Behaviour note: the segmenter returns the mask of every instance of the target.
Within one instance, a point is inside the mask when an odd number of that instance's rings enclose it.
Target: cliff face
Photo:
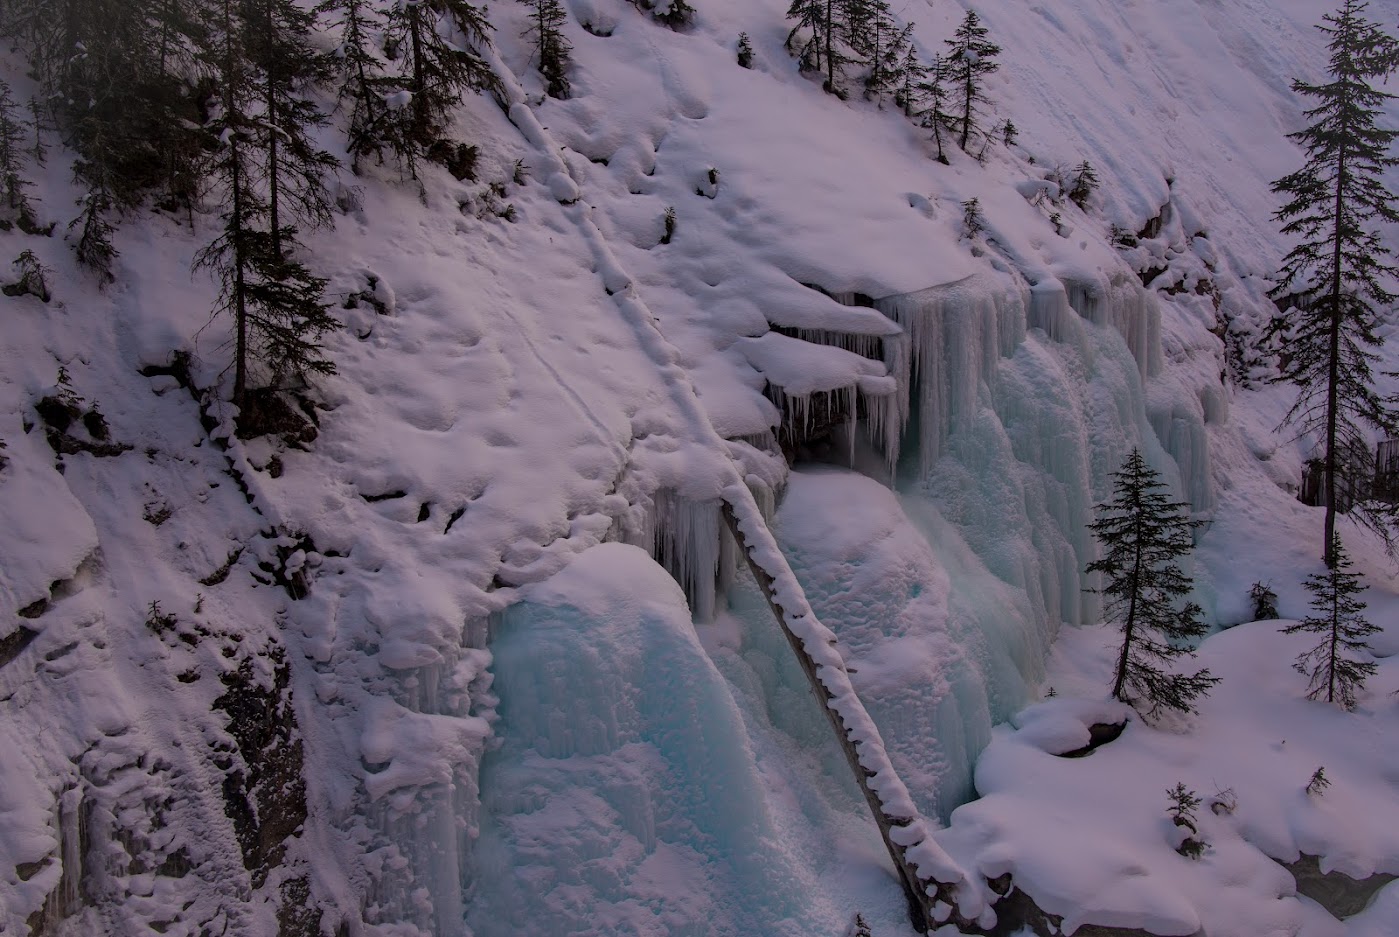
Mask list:
[[[0,379],[0,934],[600,934],[839,933],[857,904],[893,934],[903,913],[852,785],[718,518],[723,487],[737,478],[769,516],[816,610],[833,631],[920,811],[944,815],[971,794],[971,761],[1001,720],[1033,696],[1058,626],[1095,620],[1081,571],[1094,554],[1083,528],[1124,453],[1140,445],[1208,526],[1196,562],[1199,598],[1220,622],[1242,619],[1248,583],[1310,562],[1306,511],[1293,501],[1303,449],[1272,434],[1287,393],[1248,387],[1250,337],[1272,309],[1264,294],[1285,245],[1273,231],[1268,183],[1299,161],[1284,135],[1302,120],[1288,80],[1320,73],[1315,2],[1099,4],[1090,0],[980,11],[1004,53],[988,88],[996,121],[1013,118],[1020,138],[935,163],[929,135],[885,102],[826,95],[783,50],[785,2],[705,0],[692,26],[675,32],[624,0],[574,0],[565,29],[575,51],[571,100],[544,99],[516,5],[492,7],[501,97],[463,100],[455,129],[481,148],[475,182],[425,164],[419,184],[385,164],[342,175],[333,226],[307,235],[307,262],[328,280],[341,328],[327,343],[339,371],[290,402],[295,432],[239,439],[225,399],[229,322],[209,317],[215,290],[189,263],[214,232],[216,205],[189,221],[151,210],[123,221],[114,283],[100,285],[76,264],[61,234],[72,201],[71,158],[56,146],[34,180],[49,237],[0,232],[5,258],[30,248],[51,271],[52,298],[5,297]],[[963,14],[955,3],[906,9],[922,49],[935,52]],[[1071,169],[1087,159],[1102,181],[1083,209],[1058,194]],[[840,466],[850,475],[798,477],[780,513],[791,459]],[[962,204],[976,198],[986,230],[967,238]],[[733,61],[739,32],[752,39],[754,68]],[[1272,538],[1289,546],[1255,555],[1239,545]],[[344,156],[337,116],[323,143]],[[24,91],[23,64],[9,57],[6,74]]]

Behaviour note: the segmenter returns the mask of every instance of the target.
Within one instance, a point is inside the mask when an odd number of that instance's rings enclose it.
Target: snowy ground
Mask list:
[[[761,442],[779,415],[763,387],[794,406],[815,389],[862,395],[866,407],[911,390],[886,364],[851,354],[897,327],[876,309],[846,307],[802,284],[836,293],[912,294],[882,310],[905,320],[923,357],[923,424],[907,437],[897,496],[877,445],[855,447],[863,474],[803,471],[792,478],[777,533],[819,614],[838,639],[919,808],[944,816],[970,792],[971,758],[988,741],[981,791],[995,796],[957,814],[959,847],[967,863],[1017,862],[1025,884],[1087,911],[1106,907],[1093,889],[1139,867],[1149,870],[1126,913],[1264,932],[1321,926],[1285,889],[1260,850],[1325,847],[1339,865],[1393,865],[1394,849],[1379,821],[1329,840],[1348,792],[1374,810],[1393,809],[1393,758],[1342,749],[1369,730],[1394,732],[1394,702],[1369,698],[1346,732],[1292,730],[1336,719],[1311,705],[1248,698],[1250,679],[1281,701],[1295,700],[1290,638],[1237,647],[1259,624],[1217,636],[1205,651],[1234,675],[1189,733],[1131,726],[1123,740],[1081,762],[1062,762],[993,726],[1052,683],[1062,696],[1101,686],[1102,631],[1067,631],[1044,677],[1041,656],[1060,618],[1092,620],[1078,574],[1092,549],[1082,532],[1093,502],[1130,445],[1140,445],[1208,523],[1196,561],[1200,599],[1224,624],[1245,619],[1252,582],[1271,580],[1288,615],[1305,605],[1297,583],[1316,566],[1319,517],[1293,500],[1304,445],[1275,434],[1286,390],[1246,391],[1221,382],[1223,314],[1256,324],[1282,245],[1269,222],[1268,182],[1298,165],[1282,135],[1301,121],[1291,77],[1317,77],[1319,0],[991,5],[982,10],[1006,67],[991,82],[997,117],[1011,117],[1022,131],[1015,149],[937,166],[925,135],[887,107],[823,95],[783,51],[785,2],[705,0],[688,32],[661,29],[624,0],[572,0],[575,99],[540,98],[521,38],[523,6],[493,5],[510,110],[471,98],[458,113],[458,132],[482,145],[481,182],[459,183],[428,166],[421,189],[388,166],[346,179],[334,227],[307,238],[346,329],[331,339],[340,372],[316,390],[319,436],[308,452],[265,442],[230,442],[226,412],[211,435],[174,377],[137,373],[188,350],[198,386],[216,385],[225,366],[228,322],[207,323],[214,289],[188,262],[213,232],[214,216],[132,218],[122,225],[117,283],[104,289],[76,268],[61,234],[74,198],[66,156],[58,148],[34,175],[42,220],[59,222],[59,236],[0,234],[0,258],[31,247],[53,271],[54,300],[3,298],[0,434],[0,639],[34,634],[0,669],[0,934],[21,933],[50,895],[60,895],[49,934],[275,934],[279,888],[302,880],[329,930],[376,936],[559,933],[840,934],[857,908],[883,937],[908,933],[898,886],[828,730],[752,583],[741,579],[713,624],[687,622],[681,592],[629,541],[649,547],[658,490],[703,505],[732,478],[731,454],[760,491],[780,484],[786,467],[746,443]],[[272,660],[285,653],[296,737],[305,746],[306,820],[277,875],[259,883],[247,868],[221,793],[226,771],[251,766],[259,752],[229,753],[229,719],[215,708],[225,676],[246,661],[258,685],[274,686]],[[1097,876],[1060,881],[1042,870],[1044,840],[961,819],[1001,802],[1011,812],[1048,810],[994,768],[999,758],[1080,773],[1117,757],[1152,780],[1122,794],[1122,829],[1105,830]],[[130,450],[65,456],[58,471],[35,405],[51,392],[60,366]],[[1208,819],[1217,851],[1189,867],[1163,841],[1163,788],[1179,777],[1205,793],[1218,780],[1239,794],[1232,817]],[[1028,199],[1053,167],[1091,160],[1104,180],[1088,214],[1063,204],[1064,237]],[[961,17],[962,4],[911,0],[919,42],[929,52]],[[254,578],[262,564],[307,570],[312,594],[302,602]],[[1298,800],[1295,775],[1325,762],[1336,783],[1324,800]],[[960,202],[979,199],[990,237],[974,251],[961,239]],[[1351,544],[1370,580],[1390,589],[1392,569],[1362,537]],[[1160,215],[1160,237],[1121,253],[1106,242]],[[1136,291],[1136,267],[1166,267],[1157,287],[1185,287],[1167,298]],[[1349,922],[1352,937],[1390,937],[1385,911]],[[147,625],[152,600],[177,614],[184,639]],[[755,45],[756,68],[733,64],[733,44],[745,30]],[[1258,748],[1261,775],[1240,762],[1248,746],[1288,738],[1288,750]],[[769,324],[808,330],[837,348],[769,332]],[[689,553],[695,569],[717,560],[717,539]],[[497,216],[496,182],[517,212],[515,224]],[[662,245],[664,209],[674,206],[677,229]],[[19,63],[6,66],[16,91],[27,91]]]
[[[1378,872],[1399,875],[1399,759],[1392,741],[1399,728],[1399,666],[1388,649],[1354,712],[1304,698],[1308,681],[1290,665],[1316,638],[1280,633],[1290,621],[1247,623],[1210,637],[1199,650],[1199,663],[1223,679],[1193,718],[1152,727],[1105,698],[1120,637],[1111,627],[1068,628],[1056,643],[1045,681],[1057,694],[1023,710],[995,731],[975,770],[979,799],[957,810],[942,842],[989,877],[1007,874],[1046,911],[1063,916],[1065,932],[1087,923],[1146,929],[1155,934],[1264,935],[1391,935],[1399,932],[1399,884],[1385,887],[1366,910],[1340,923],[1309,898],[1298,896],[1293,876],[1279,865],[1306,855],[1321,857],[1321,872],[1337,871],[1359,880]],[[1208,848],[1197,861],[1176,853],[1182,833],[1168,818],[1166,790],[1178,781],[1200,794],[1199,831]],[[1088,743],[1088,724],[1121,721],[1130,718],[1124,735],[1081,758],[1058,757]],[[1398,602],[1394,593],[1376,589],[1370,596],[1374,621],[1392,621]],[[1318,796],[1305,791],[1319,766],[1334,783]]]

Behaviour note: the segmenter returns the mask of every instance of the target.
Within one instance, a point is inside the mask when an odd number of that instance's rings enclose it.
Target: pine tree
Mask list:
[[[694,21],[695,9],[685,0],[659,0],[655,5],[653,15],[655,19],[672,29],[679,30],[689,25]]]
[[[347,146],[353,171],[359,173],[361,160],[372,156],[381,161],[387,132],[385,95],[392,92],[392,80],[385,73],[383,60],[373,50],[371,36],[383,25],[378,11],[368,0],[327,0],[320,9],[339,16],[332,24],[339,27],[340,40],[332,59],[341,78],[337,97],[342,106],[348,102]]]
[[[796,54],[801,72],[822,72],[824,76],[823,88],[829,93],[844,97],[840,82],[850,58],[843,44],[844,22],[842,18],[844,11],[844,0],[792,0],[786,17],[798,21],[788,34],[785,44],[788,51]],[[798,49],[794,49],[794,41],[805,34]]]
[[[932,130],[937,149],[937,161],[944,164],[948,163],[944,149],[942,132],[953,127],[953,117],[947,110],[949,98],[948,81],[950,70],[948,60],[942,56],[935,54],[932,61],[923,72],[924,77],[917,87],[922,106],[919,116],[923,126]]]
[[[928,68],[922,61],[913,45],[909,43],[905,48],[898,72],[898,82],[894,93],[896,105],[901,108],[906,117],[911,119],[922,113],[924,101],[922,87],[927,80]]]
[[[1103,573],[1107,582],[1098,591],[1107,597],[1106,613],[1120,621],[1123,637],[1114,675],[1111,695],[1151,714],[1162,708],[1192,713],[1194,701],[1218,681],[1206,669],[1188,675],[1172,674],[1160,666],[1179,657],[1193,657],[1194,651],[1177,643],[1202,636],[1206,631],[1201,608],[1193,602],[1179,605],[1192,589],[1192,582],[1176,562],[1192,550],[1191,530],[1199,524],[1187,518],[1187,504],[1168,500],[1158,474],[1147,465],[1139,449],[1134,449],[1122,467],[1114,473],[1114,500],[1096,506],[1097,518],[1089,525],[1105,554],[1086,568],[1089,573]]]
[[[310,47],[310,34],[315,15],[292,0],[242,0],[244,21],[241,35],[251,68],[249,75],[262,108],[258,119],[249,124],[250,141],[263,156],[263,183],[267,198],[267,228],[273,259],[282,260],[287,252],[283,241],[295,237],[297,224],[316,227],[330,222],[330,198],[324,177],[338,167],[334,158],[315,143],[311,133],[328,122],[315,105],[299,95],[300,88],[328,76],[328,63]]]
[[[982,24],[975,10],[968,10],[952,39],[944,40],[949,49],[947,57],[948,78],[958,90],[961,106],[958,118],[960,125],[959,147],[966,152],[973,131],[977,131],[981,105],[987,102],[983,84],[985,77],[999,69],[999,64],[993,60],[1002,50],[987,39],[989,32]]]
[[[571,62],[571,45],[562,32],[562,27],[568,17],[558,0],[519,0],[530,8],[528,16],[532,24],[523,34],[532,37],[540,73],[546,84],[546,93],[553,97],[563,99],[569,97],[571,90],[567,72]]]
[[[901,27],[896,23],[886,0],[876,0],[863,18],[858,44],[854,46],[866,70],[863,82],[866,97],[876,100],[895,91],[900,85],[902,77],[900,73],[907,51],[911,47],[912,23]],[[852,29],[852,40],[857,36]]]
[[[1366,620],[1362,613],[1367,606],[1357,596],[1365,590],[1359,574],[1348,571],[1352,564],[1337,536],[1329,551],[1333,561],[1324,573],[1310,575],[1304,584],[1313,597],[1311,605],[1318,613],[1284,629],[1284,633],[1304,632],[1323,635],[1317,645],[1297,658],[1294,667],[1298,672],[1309,676],[1308,698],[1338,703],[1348,710],[1354,708],[1356,693],[1377,670],[1375,662],[1357,659],[1357,655],[1370,649],[1365,639],[1381,630]]]
[[[1080,210],[1086,210],[1088,200],[1097,189],[1099,182],[1096,172],[1088,161],[1084,159],[1074,171],[1074,180],[1067,193],[1067,197],[1078,206]]]
[[[197,8],[183,0],[11,0],[5,5],[0,25],[25,46],[41,87],[47,115],[76,155],[73,174],[88,189],[79,202],[82,211],[69,227],[79,259],[105,273],[116,253],[111,241],[112,217],[121,210],[136,207],[150,191],[163,188],[192,200],[194,162],[200,139],[191,76],[178,68],[181,52],[189,53],[197,26],[190,16]]]
[[[217,69],[215,81],[219,107],[209,129],[219,144],[207,168],[225,206],[223,232],[197,256],[196,267],[213,269],[221,284],[218,312],[234,317],[233,402],[241,408],[249,403],[253,380],[275,388],[319,374],[334,373],[334,365],[322,355],[321,336],[336,325],[322,298],[325,283],[290,256],[295,229],[279,215],[273,224],[272,192],[292,197],[284,210],[291,214],[316,211],[315,197],[296,191],[291,182],[302,175],[295,169],[273,177],[267,100],[269,79],[247,55],[248,50],[268,51],[250,31],[266,27],[264,0],[220,0],[210,46]],[[252,12],[255,23],[243,18],[242,12]]]
[[[748,34],[742,31],[739,35],[736,50],[736,59],[739,66],[749,70],[753,67],[753,60],[754,52]]]
[[[16,221],[23,230],[33,231],[36,227],[32,206],[26,193],[30,184],[22,175],[24,161],[25,123],[13,101],[8,84],[0,80],[0,212],[4,217],[0,218],[0,228],[8,230]]]
[[[980,208],[979,199],[973,198],[962,203],[963,215],[963,235],[970,240],[976,240],[985,231],[985,220]]]
[[[1389,251],[1373,228],[1374,222],[1399,222],[1395,196],[1383,186],[1383,172],[1399,163],[1388,151],[1397,131],[1381,127],[1378,121],[1385,101],[1396,97],[1373,87],[1370,81],[1387,79],[1399,66],[1399,43],[1363,17],[1367,4],[1361,0],[1344,0],[1338,13],[1325,16],[1319,28],[1330,40],[1329,82],[1317,85],[1294,80],[1293,90],[1318,102],[1305,116],[1313,123],[1289,136],[1306,148],[1307,160],[1301,169],[1273,183],[1273,189],[1289,199],[1277,213],[1284,234],[1298,237],[1300,243],[1287,254],[1274,295],[1303,293],[1306,301],[1273,319],[1267,335],[1283,344],[1278,380],[1298,386],[1298,400],[1284,419],[1302,434],[1320,436],[1322,446],[1325,562],[1333,568],[1337,512],[1343,510],[1344,491],[1366,492],[1370,477],[1368,429],[1394,435],[1399,425],[1372,383],[1381,314],[1398,298],[1383,283],[1399,273]],[[1355,505],[1357,518],[1392,543],[1392,534],[1378,503],[1362,499]]]
[[[421,0],[393,3],[386,12],[385,45],[398,67],[386,128],[386,140],[412,173],[415,156],[424,155],[443,139],[449,114],[465,92],[496,91],[500,84],[486,60],[472,48],[488,46],[491,27],[482,8],[461,0]]]

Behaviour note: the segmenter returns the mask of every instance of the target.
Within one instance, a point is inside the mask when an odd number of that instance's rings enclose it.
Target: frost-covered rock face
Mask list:
[[[138,215],[122,225],[115,284],[99,289],[62,240],[0,231],[0,252],[32,249],[51,270],[52,299],[5,297],[0,390],[0,934],[481,934],[840,934],[858,907],[880,935],[905,933],[903,899],[823,717],[720,521],[720,498],[741,488],[777,527],[809,600],[830,628],[918,809],[941,816],[972,795],[973,760],[1001,721],[1034,695],[1055,631],[1098,614],[1081,571],[1094,554],[1084,526],[1124,453],[1138,445],[1202,520],[1197,597],[1222,622],[1241,619],[1250,582],[1273,579],[1283,604],[1303,601],[1284,576],[1312,562],[1307,511],[1291,500],[1305,446],[1273,434],[1287,397],[1236,385],[1279,255],[1268,182],[1295,167],[1284,133],[1300,123],[1287,81],[1320,74],[1315,0],[1223,5],[1177,0],[1109,9],[1091,0],[981,10],[1006,64],[988,88],[997,113],[1020,127],[1020,143],[936,165],[927,135],[887,104],[824,95],[785,52],[784,0],[704,0],[690,29],[668,30],[624,0],[573,0],[565,31],[576,52],[570,101],[543,98],[519,4],[492,5],[503,101],[464,100],[454,131],[481,148],[476,184],[424,163],[421,186],[377,165],[344,182],[333,227],[305,234],[308,264],[328,281],[342,329],[327,346],[340,371],[310,391],[315,441],[237,440],[222,394],[230,323],[208,320],[215,287],[188,270],[218,219]],[[67,222],[72,158],[56,145],[33,177],[44,221]],[[1051,198],[1055,173],[1088,158],[1103,182],[1086,211]],[[947,3],[906,9],[921,49],[935,51],[963,11]],[[82,398],[69,429],[45,423],[43,400],[67,392]],[[978,198],[987,228],[976,244],[962,237],[960,204]],[[782,447],[841,464],[789,474]],[[3,74],[20,95],[34,90],[12,56]],[[752,39],[753,69],[733,62],[739,32]],[[324,143],[344,156],[337,115]]]

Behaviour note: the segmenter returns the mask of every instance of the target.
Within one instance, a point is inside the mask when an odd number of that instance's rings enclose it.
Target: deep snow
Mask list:
[[[0,672],[0,934],[18,933],[51,893],[61,897],[50,933],[199,933],[273,934],[283,881],[304,876],[325,928],[360,933],[840,933],[858,908],[883,936],[908,932],[900,894],[847,769],[750,580],[715,591],[736,557],[712,535],[720,496],[770,510],[787,470],[770,445],[780,400],[794,411],[815,390],[857,396],[877,424],[833,449],[864,472],[803,471],[793,476],[775,526],[802,589],[837,645],[919,811],[943,818],[970,793],[971,757],[993,738],[977,787],[1001,791],[995,758],[1039,757],[993,724],[1043,692],[1042,655],[1062,623],[1096,619],[1079,572],[1092,555],[1082,525],[1126,449],[1139,443],[1207,524],[1195,561],[1199,598],[1221,624],[1245,619],[1248,584],[1271,579],[1290,615],[1306,604],[1297,584],[1315,565],[1318,513],[1292,500],[1305,448],[1274,430],[1289,392],[1225,384],[1221,316],[1255,324],[1271,310],[1262,293],[1286,245],[1273,231],[1268,183],[1300,162],[1284,135],[1302,119],[1287,81],[1320,73],[1317,0],[1121,3],[1093,0],[980,9],[1006,64],[990,85],[997,115],[1015,119],[1021,145],[938,167],[922,130],[868,101],[838,102],[794,71],[779,0],[704,0],[694,29],[674,34],[621,0],[573,0],[574,100],[541,100],[515,4],[492,8],[509,106],[464,101],[457,130],[482,146],[481,183],[458,183],[429,166],[421,190],[386,166],[345,181],[336,225],[306,239],[337,303],[365,289],[385,306],[337,309],[346,328],[330,340],[340,373],[317,388],[319,437],[307,452],[255,440],[219,451],[175,380],[136,372],[189,349],[201,387],[220,380],[228,322],[206,324],[213,286],[187,269],[215,219],[133,218],[121,228],[117,283],[104,290],[76,266],[64,241],[0,233],[0,253],[32,248],[53,271],[54,302],[7,297],[1,362],[0,595],[8,621],[37,634]],[[230,741],[220,678],[244,661],[270,687],[276,649],[285,648],[307,783],[307,819],[270,882],[249,873],[221,793]],[[1299,904],[1258,905],[1277,879],[1244,835],[1226,839],[1252,884],[1225,887],[1161,848],[1154,780],[1096,867],[1109,879],[1127,867],[1153,869],[1122,913],[1294,934]],[[33,411],[62,364],[130,450],[118,456],[65,455],[60,475]],[[1046,171],[1089,159],[1104,182],[1087,215],[1065,203],[1061,237],[1032,196]],[[1197,767],[1279,714],[1215,703],[1186,750]],[[991,816],[983,836],[956,834],[963,864],[1034,859],[1051,833],[1014,838]],[[1239,806],[1262,838],[1295,798],[1294,779],[1279,770]],[[1050,902],[1098,912],[1097,877],[1019,873]],[[35,174],[42,218],[63,224],[75,195],[58,149]],[[962,5],[929,0],[900,9],[930,52],[961,16]],[[1380,868],[1396,861],[1380,840],[1308,829],[1306,841]],[[311,596],[298,602],[251,574],[282,550],[310,573]],[[1356,755],[1380,780],[1334,788],[1374,811],[1393,803],[1393,769]],[[1393,568],[1358,534],[1351,545],[1390,619]],[[1244,629],[1206,645],[1246,693]],[[1066,631],[1053,668],[1092,667],[1093,632]],[[1134,231],[1156,216],[1163,233],[1126,252],[1107,244],[1110,224]],[[1348,932],[1392,934],[1393,888]],[[960,202],[976,196],[988,220],[982,244],[961,238]],[[155,634],[146,624],[152,600],[179,617],[192,642]],[[1174,751],[1164,736],[1131,749],[1130,775]],[[1283,641],[1259,683],[1290,699]],[[503,183],[516,223],[494,215],[486,183]],[[683,594],[637,549],[650,548],[682,573]],[[806,285],[875,298],[876,309],[846,306]],[[739,31],[753,38],[755,69],[732,63]],[[1134,268],[1165,268],[1152,285],[1176,294],[1140,291]],[[1037,793],[1004,809],[1052,814]],[[58,581],[50,611],[17,619]],[[665,207],[676,207],[676,237],[660,245]],[[202,585],[240,547],[227,579]]]

